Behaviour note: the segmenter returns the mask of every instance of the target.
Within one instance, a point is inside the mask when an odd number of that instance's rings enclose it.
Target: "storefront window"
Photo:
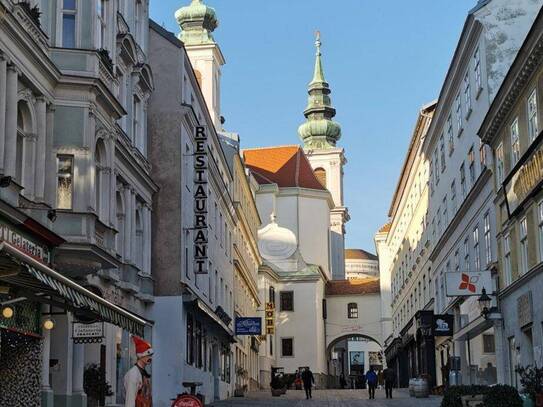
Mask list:
[[[497,369],[495,349],[495,342],[494,329],[492,328],[473,338],[466,341],[466,354],[469,359],[469,365],[468,376],[469,384],[486,385],[497,384]]]
[[[193,319],[192,314],[187,314],[187,320],[186,343],[186,355],[187,363],[191,365],[194,363],[194,330]]]

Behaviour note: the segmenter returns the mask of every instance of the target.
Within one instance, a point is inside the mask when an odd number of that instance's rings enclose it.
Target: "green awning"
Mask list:
[[[102,321],[111,323],[139,336],[144,336],[144,329],[148,322],[136,315],[106,300],[38,261],[6,242],[1,242],[0,247],[0,253],[4,259],[0,262],[0,281],[28,290],[39,296],[51,296],[67,302],[72,308],[84,311]],[[9,267],[5,262],[9,259],[16,272],[6,272]]]

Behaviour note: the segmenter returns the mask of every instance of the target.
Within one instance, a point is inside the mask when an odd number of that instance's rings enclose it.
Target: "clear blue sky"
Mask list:
[[[332,102],[337,111],[336,119],[342,126],[340,145],[345,148],[348,162],[345,168],[345,199],[352,218],[347,225],[347,247],[361,248],[374,252],[373,236],[378,228],[387,221],[387,214],[419,107],[437,97],[469,9],[476,5],[475,0],[208,0],[207,4],[215,8],[220,22],[214,36],[220,45],[227,62],[223,68],[222,97],[222,113],[226,119],[225,127],[240,134],[243,147],[250,147],[299,143],[297,128],[304,121],[303,112],[307,99],[307,84],[312,76],[314,61],[314,31],[321,30],[323,59],[326,78],[332,89]],[[150,16],[156,21],[177,34],[179,29],[174,17],[174,11],[191,0],[151,0]]]

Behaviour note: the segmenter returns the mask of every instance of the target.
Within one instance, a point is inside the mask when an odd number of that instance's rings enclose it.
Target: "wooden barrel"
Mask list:
[[[414,386],[414,393],[416,398],[425,398],[429,397],[429,389],[428,380],[424,378],[419,378],[421,379],[415,379]]]

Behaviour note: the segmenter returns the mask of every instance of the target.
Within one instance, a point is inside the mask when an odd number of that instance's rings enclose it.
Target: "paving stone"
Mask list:
[[[242,398],[236,398],[214,403],[213,407],[241,407],[245,406],[268,407],[311,407],[392,407],[440,407],[441,397],[432,397],[425,399],[417,399],[409,397],[407,391],[396,389],[393,394],[394,399],[386,400],[384,390],[376,390],[376,399],[372,400],[368,400],[368,394],[366,390],[317,390],[313,391],[313,399],[309,400],[305,400],[305,393],[301,391],[289,390],[286,395],[278,397],[272,397],[270,392],[261,392],[251,393]]]

